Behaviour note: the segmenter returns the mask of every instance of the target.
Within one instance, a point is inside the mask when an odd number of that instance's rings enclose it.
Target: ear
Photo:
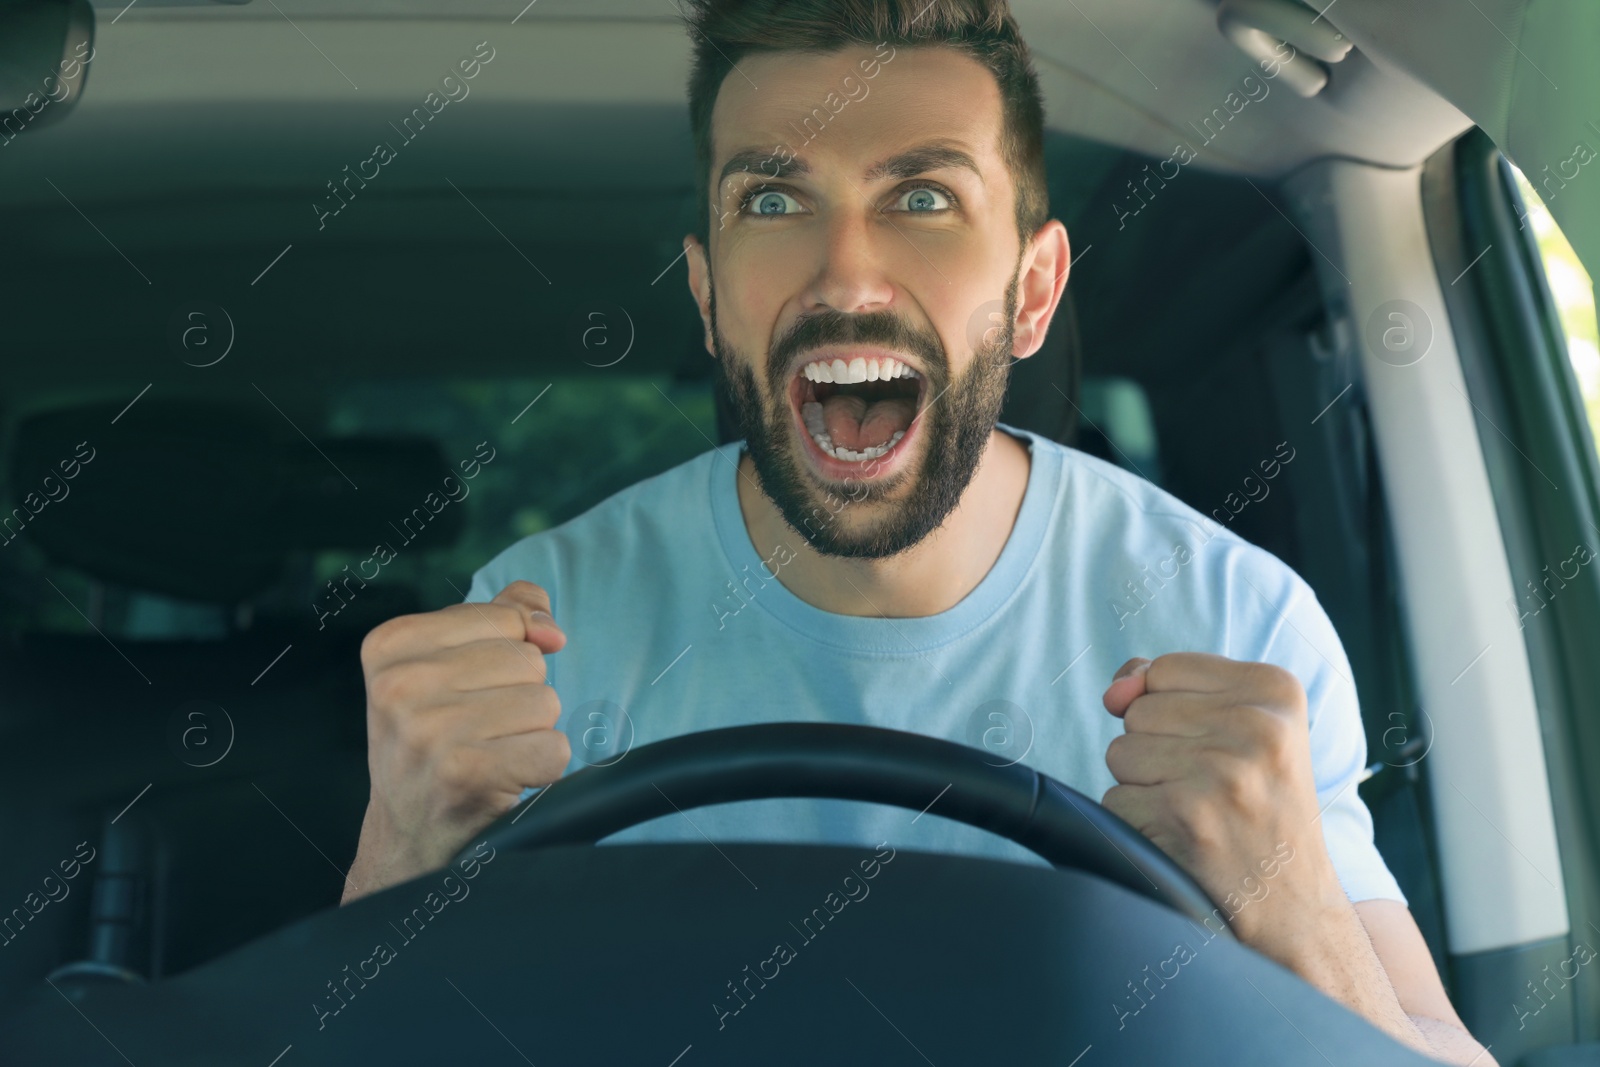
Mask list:
[[[1052,319],[1064,290],[1071,261],[1071,250],[1065,227],[1059,220],[1050,219],[1041,227],[1030,243],[1019,282],[1017,318],[1012,354],[1014,358],[1021,359],[1032,355],[1042,347],[1048,325]]]
[[[707,251],[694,234],[684,236],[684,245],[688,261],[688,284],[701,316],[704,330],[704,344],[708,353],[715,357],[710,310],[711,287]]]

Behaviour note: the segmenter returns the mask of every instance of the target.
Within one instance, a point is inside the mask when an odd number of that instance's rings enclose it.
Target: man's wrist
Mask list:
[[[1269,883],[1267,895],[1235,916],[1234,929],[1240,940],[1302,976],[1321,966],[1331,947],[1340,944],[1351,928],[1360,929],[1360,919],[1344,892],[1325,849],[1301,848],[1297,855],[1306,859],[1297,869],[1286,870],[1276,885]]]
[[[374,797],[369,803],[360,832],[356,854],[346,877],[341,904],[347,904],[359,898],[393,886],[441,865],[443,861],[434,864],[415,850],[415,843],[397,831],[381,803]]]

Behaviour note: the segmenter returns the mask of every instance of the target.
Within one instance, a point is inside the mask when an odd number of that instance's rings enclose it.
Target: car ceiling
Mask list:
[[[519,0],[459,0],[446,6],[410,0],[280,0],[235,4],[101,3],[96,65],[74,127],[99,111],[107,121],[159,109],[172,117],[167,123],[136,122],[143,133],[190,136],[194,127],[175,121],[182,112],[210,105],[316,108],[324,120],[346,127],[373,112],[413,107],[468,41],[487,40],[510,60],[473,88],[484,103],[518,108],[526,136],[499,158],[506,180],[584,184],[603,174],[628,188],[680,186],[687,159],[684,149],[662,155],[665,144],[680,145],[690,47],[673,0],[537,0],[511,25]],[[1258,68],[1217,32],[1215,4],[1198,0],[1019,0],[1012,6],[1035,58],[1051,129],[1165,158],[1179,139],[1197,143],[1196,126]],[[1393,66],[1358,51],[1336,67],[1329,88],[1309,101],[1272,85],[1249,122],[1236,124],[1200,151],[1200,168],[1276,177],[1313,158],[1334,155],[1399,166],[1417,162],[1470,123],[1460,112]],[[606,129],[593,138],[574,138],[573,109],[620,107],[679,113],[677,122],[643,146]],[[254,121],[212,113],[207,134],[246,143],[256,131]]]
[[[250,279],[288,243],[331,303],[394,287],[370,266],[373,249],[436,249],[439,273],[481,270],[485,254],[501,257],[480,298],[525,302],[528,317],[562,331],[571,309],[553,298],[555,279],[600,298],[618,287],[653,285],[679,258],[681,235],[694,226],[685,90],[690,47],[673,0],[460,0],[447,6],[415,0],[277,0],[242,4],[143,0],[97,4],[96,58],[80,104],[63,122],[31,130],[0,154],[0,207],[27,272],[70,286],[36,285],[43,301],[91,291],[99,315],[49,314],[50,330],[80,329],[79,352],[119,346],[144,282],[195,290],[197,277]],[[1342,1],[1325,15],[1357,43],[1320,95],[1306,100],[1278,84],[1207,145],[1194,129],[1258,68],[1217,32],[1215,4],[1193,0],[1020,0],[1012,6],[1036,59],[1050,127],[1083,149],[1051,160],[1053,189],[1092,193],[1119,156],[1104,145],[1166,159],[1179,139],[1199,148],[1194,168],[1274,180],[1317,158],[1342,157],[1396,167],[1416,164],[1477,120],[1501,143],[1534,159],[1568,137],[1540,132],[1536,107],[1554,107],[1540,80],[1547,73],[1580,90],[1586,83],[1575,44],[1534,73],[1499,27],[1518,26],[1556,50],[1561,22],[1535,0]],[[371,203],[319,231],[312,206],[346,164],[353,166],[480,41],[490,41],[496,56],[472,84],[472,94],[426,132],[428,147],[385,171]],[[662,311],[653,326],[670,332],[693,320],[678,274],[668,274],[676,316]],[[354,321],[317,339],[353,348],[369,335]],[[29,284],[19,256],[0,255],[7,286]],[[37,316],[16,343],[35,349],[48,333]],[[49,377],[49,366],[13,364],[0,375]],[[1600,204],[1552,203],[1560,222]],[[1568,232],[1593,269],[1594,237]],[[160,335],[169,306],[139,320]],[[1077,203],[1054,204],[1071,228]],[[1570,93],[1560,114],[1577,114],[1581,101]]]
[[[1587,0],[1338,0],[1337,12],[1328,15],[1362,52],[1392,67],[1408,71],[1470,117],[1539,188],[1543,175],[1568,171],[1577,143],[1600,151],[1600,68],[1593,59],[1600,50],[1600,4]],[[1600,280],[1600,179],[1592,172],[1579,172],[1588,189],[1568,193],[1564,182],[1540,188],[1551,212],[1592,277]]]

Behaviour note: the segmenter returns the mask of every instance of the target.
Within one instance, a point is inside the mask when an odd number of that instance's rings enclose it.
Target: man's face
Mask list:
[[[749,57],[723,83],[713,114],[711,262],[703,274],[692,260],[691,279],[708,323],[711,347],[763,488],[792,528],[823,554],[882,558],[921,542],[957,506],[984,453],[1000,409],[1012,355],[1022,248],[1015,227],[1013,183],[999,151],[1000,94],[993,77],[977,62],[948,48],[859,47],[821,56],[790,53]]]

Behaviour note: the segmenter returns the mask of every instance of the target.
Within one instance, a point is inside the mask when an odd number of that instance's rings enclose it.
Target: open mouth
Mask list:
[[[821,355],[800,366],[790,384],[790,399],[800,424],[818,453],[834,466],[882,461],[901,446],[912,433],[928,379],[900,359],[881,352],[844,358]]]

